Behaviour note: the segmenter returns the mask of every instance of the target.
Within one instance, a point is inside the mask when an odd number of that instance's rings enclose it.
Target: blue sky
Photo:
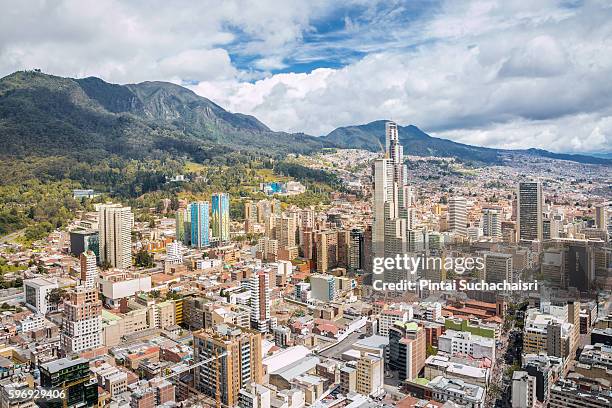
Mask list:
[[[119,84],[161,79],[181,84],[233,111],[254,115],[275,130],[323,135],[340,126],[359,124],[379,119],[393,119],[402,124],[414,124],[433,135],[475,145],[508,148],[536,147],[561,152],[599,152],[612,150],[612,4],[605,0],[471,0],[467,1],[383,0],[284,0],[271,0],[129,1],[40,1],[32,2],[13,1],[6,4],[0,17],[0,76],[21,69],[40,68],[45,72],[72,77],[97,76]]]

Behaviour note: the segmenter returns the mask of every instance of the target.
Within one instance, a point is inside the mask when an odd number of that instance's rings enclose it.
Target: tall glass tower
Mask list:
[[[229,225],[230,221],[229,212],[229,195],[226,193],[216,193],[212,195],[212,237],[220,242],[228,242],[230,239],[230,230]]]
[[[209,246],[210,242],[209,237],[209,202],[195,202],[190,204],[191,222],[191,243],[193,247],[200,248]]]

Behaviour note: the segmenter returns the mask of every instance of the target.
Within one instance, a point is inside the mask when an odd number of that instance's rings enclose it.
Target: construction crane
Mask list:
[[[215,367],[218,367],[218,359],[228,356],[228,352],[224,352],[220,354],[215,354],[215,356],[209,358],[201,361],[195,364],[183,367],[180,369],[160,378],[165,380],[167,379],[183,373],[191,370],[195,368],[206,364],[212,361],[215,361]],[[217,372],[218,375],[218,369]]]
[[[195,364],[183,367],[180,369],[164,376],[159,378],[165,380],[206,364],[214,361],[215,377],[215,402],[216,408],[221,408],[227,406],[221,402],[220,377],[220,369],[219,362],[221,358],[228,356],[228,352],[226,351],[220,354],[215,349],[214,356],[207,359],[201,361]]]

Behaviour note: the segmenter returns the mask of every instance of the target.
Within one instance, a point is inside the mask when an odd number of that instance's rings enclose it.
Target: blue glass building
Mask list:
[[[200,248],[209,246],[210,242],[209,233],[209,202],[195,202],[190,204],[191,224],[191,243],[192,247]]]

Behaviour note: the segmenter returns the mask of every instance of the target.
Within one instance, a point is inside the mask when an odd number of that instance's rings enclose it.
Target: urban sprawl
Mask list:
[[[264,181],[260,198],[231,196],[222,190],[201,201],[163,199],[148,221],[136,221],[132,208],[115,200],[95,203],[95,210],[78,212],[68,228],[56,229],[45,239],[26,245],[7,240],[0,244],[4,281],[20,282],[0,291],[0,407],[238,407],[242,408],[493,407],[612,407],[612,273],[610,168],[543,158],[506,157],[503,164],[475,168],[453,159],[404,156],[396,123],[388,122],[381,152],[336,149],[291,158],[303,166],[335,173],[343,186],[330,194],[329,203],[300,207],[279,198],[308,192],[300,180]],[[475,261],[469,269],[464,262],[425,262],[427,258]],[[94,190],[75,190],[76,199],[95,197]],[[393,260],[410,259],[422,261],[403,265]],[[183,175],[174,175],[172,183],[186,182]]]

